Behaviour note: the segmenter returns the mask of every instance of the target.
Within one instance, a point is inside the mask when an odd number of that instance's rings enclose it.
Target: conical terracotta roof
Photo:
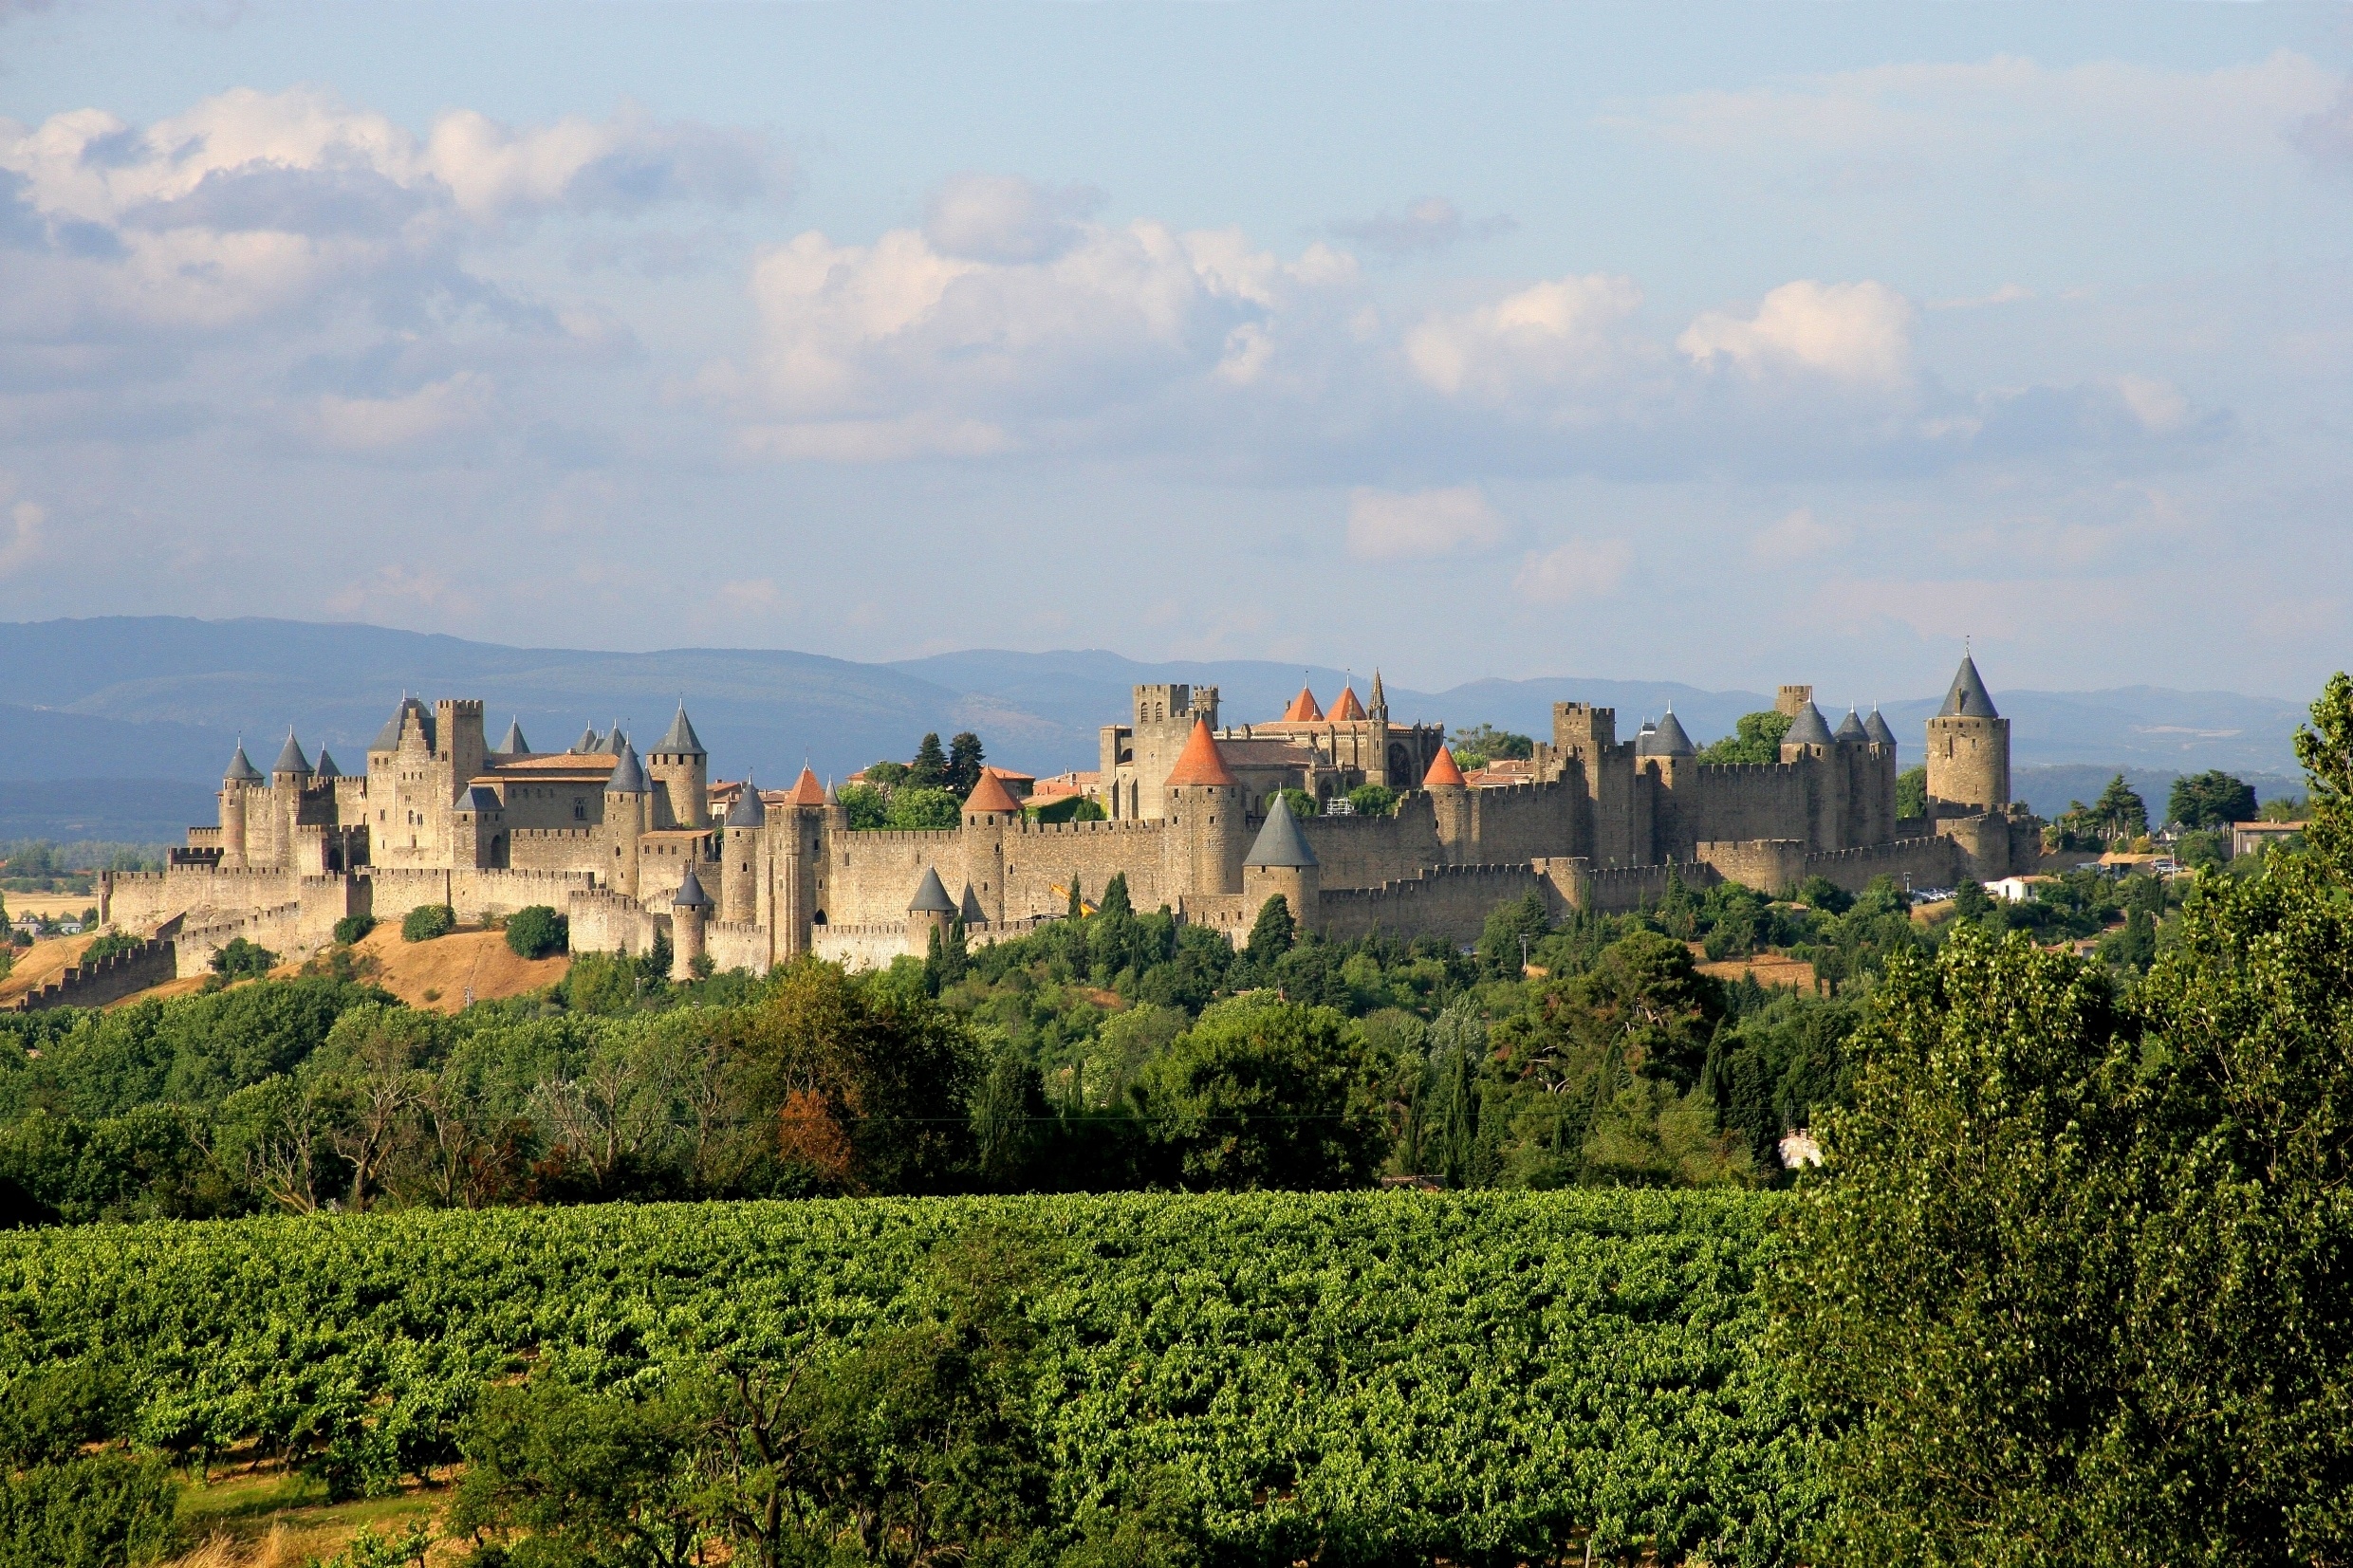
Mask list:
[[[1204,718],[1196,718],[1195,727],[1176,765],[1163,783],[1168,785],[1234,786],[1237,782],[1228,768],[1214,735]]]
[[[1344,687],[1342,696],[1337,700],[1328,715],[1331,722],[1343,722],[1362,720],[1367,716],[1365,710],[1356,695],[1351,685]]]
[[[1021,809],[1018,802],[995,774],[984,768],[977,784],[964,803],[963,809],[968,812],[989,812],[1016,815]]]
[[[1426,773],[1422,785],[1425,789],[1439,787],[1467,787],[1467,781],[1452,755],[1449,747],[1442,746]]]
[[[1309,688],[1304,685],[1284,714],[1282,722],[1320,722],[1325,720],[1325,716]]]
[[[826,793],[810,767],[806,765],[788,796],[787,803],[794,806],[821,806],[826,803]]]

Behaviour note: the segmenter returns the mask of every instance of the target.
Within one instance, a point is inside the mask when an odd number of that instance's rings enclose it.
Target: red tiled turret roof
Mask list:
[[[824,790],[810,767],[806,764],[787,799],[787,803],[794,806],[823,806],[825,802]]]
[[[963,809],[968,812],[989,812],[1016,815],[1021,808],[1002,781],[993,773],[984,770],[977,784],[964,803]]]
[[[1423,783],[1424,789],[1448,786],[1466,787],[1467,782],[1447,747],[1442,746],[1426,773]]]
[[[1214,736],[1203,718],[1196,718],[1195,727],[1176,765],[1164,782],[1169,786],[1191,785],[1233,786],[1237,782],[1227,767]]]
[[[1325,716],[1308,686],[1304,685],[1283,716],[1282,722],[1322,722]]]
[[[1362,721],[1368,715],[1354,692],[1352,686],[1343,687],[1343,692],[1334,705],[1328,716],[1331,722]]]

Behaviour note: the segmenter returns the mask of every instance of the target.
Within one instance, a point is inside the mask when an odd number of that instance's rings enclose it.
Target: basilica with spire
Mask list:
[[[193,828],[163,872],[104,874],[101,917],[115,928],[174,942],[183,974],[239,936],[291,958],[324,950],[348,916],[393,920],[422,905],[448,905],[461,922],[490,922],[539,904],[567,914],[573,950],[644,953],[666,943],[680,975],[708,965],[758,971],[806,953],[868,966],[924,950],[933,931],[954,927],[980,943],[1035,929],[1121,876],[1132,903],[1241,938],[1269,897],[1283,896],[1302,929],[1352,937],[1378,932],[1472,940],[1497,904],[1537,894],[1553,909],[1633,910],[1668,887],[1731,880],[1776,895],[1817,876],[1854,890],[1885,874],[1920,888],[2027,870],[2040,853],[2040,824],[2010,796],[2010,734],[1972,660],[1965,657],[1925,735],[1927,811],[1898,813],[1898,738],[1876,711],[1829,724],[1804,685],[1781,687],[1776,705],[1789,722],[1772,763],[1708,764],[1672,711],[1621,740],[1613,709],[1560,702],[1526,777],[1474,787],[1446,749],[1442,724],[1393,722],[1379,674],[1362,700],[1349,685],[1326,710],[1306,688],[1275,718],[1232,723],[1213,687],[1137,686],[1126,720],[1102,728],[1096,792],[1106,821],[1043,821],[986,769],[952,829],[852,830],[841,804],[806,767],[786,790],[712,781],[707,751],[682,704],[662,736],[641,751],[619,725],[542,752],[511,723],[493,748],[479,700],[403,698],[352,772],[288,734],[266,776],[239,746],[224,774],[216,822]],[[1387,816],[1347,812],[1345,793],[1369,782],[1398,792]],[[1285,791],[1304,791],[1320,808],[1295,817]]]

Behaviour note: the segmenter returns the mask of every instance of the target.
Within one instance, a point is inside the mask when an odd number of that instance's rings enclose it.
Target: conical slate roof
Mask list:
[[[1336,701],[1327,717],[1333,722],[1345,722],[1362,720],[1366,717],[1366,710],[1355,694],[1352,686],[1343,687],[1343,695]]]
[[[722,825],[731,828],[759,828],[765,825],[765,807],[753,779],[748,774],[742,790],[727,813]]]
[[[1225,764],[1214,734],[1203,718],[1196,718],[1195,725],[1176,765],[1163,783],[1168,786],[1192,785],[1232,786],[1237,783]]]
[[[1854,709],[1850,707],[1848,714],[1843,719],[1834,735],[1834,739],[1841,743],[1867,744],[1870,738],[1866,729]]]
[[[587,726],[570,749],[575,754],[592,754],[599,749],[600,738],[592,726]]]
[[[1659,722],[1652,741],[1652,754],[1656,755],[1679,757],[1695,755],[1698,750],[1670,708]]]
[[[1985,718],[1999,717],[1998,713],[1971,656],[1965,654],[1938,713],[1938,717],[1963,716]]]
[[[948,894],[936,869],[928,866],[908,907],[908,913],[946,913],[954,914],[958,907]]]
[[[527,754],[530,750],[519,726],[519,716],[510,718],[510,728],[497,749],[501,753],[511,755]]]
[[[1422,784],[1425,789],[1439,787],[1467,787],[1467,782],[1449,747],[1442,746],[1426,772]]]
[[[263,776],[251,764],[240,743],[224,775],[224,783],[258,784],[263,782]]]
[[[1893,747],[1897,744],[1895,735],[1875,704],[1874,712],[1863,721],[1863,728],[1866,735],[1873,743]]]
[[[416,713],[428,746],[435,742],[433,715],[417,698],[405,696],[370,747],[373,751],[390,751],[398,749],[405,721],[412,711]]]
[[[689,866],[685,871],[672,900],[674,908],[695,908],[709,909],[713,907],[713,901],[705,892],[693,868]]]
[[[654,748],[657,752],[670,754],[707,755],[694,729],[681,702],[673,722],[661,740]]]
[[[1783,739],[1783,745],[1828,746],[1834,744],[1834,738],[1824,717],[1813,703],[1809,702],[1798,712]]]
[[[1283,716],[1283,722],[1322,722],[1325,716],[1308,687],[1305,684]]]
[[[628,738],[620,726],[617,718],[610,731],[600,739],[595,749],[619,756],[622,750],[630,746]]]
[[[984,768],[975,786],[964,802],[963,809],[968,812],[988,812],[1017,815],[1021,809],[1018,802],[995,774]]]
[[[273,772],[308,775],[311,771],[311,765],[299,745],[293,730],[290,728],[286,742],[273,766]]]
[[[605,793],[639,794],[650,793],[647,780],[634,747],[628,747],[624,738],[622,751],[605,785]]]
[[[788,796],[788,803],[794,806],[821,806],[827,803],[827,791],[819,782],[812,769],[806,765]]]
[[[1290,811],[1286,798],[1278,792],[1274,797],[1265,822],[1244,862],[1246,866],[1298,868],[1317,866],[1319,862]]]
[[[314,771],[315,777],[322,779],[341,778],[343,774],[333,760],[330,753],[323,747],[318,759]]]

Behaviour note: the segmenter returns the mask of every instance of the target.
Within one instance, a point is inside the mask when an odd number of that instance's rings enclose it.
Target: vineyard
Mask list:
[[[671,1372],[793,1367],[921,1309],[925,1260],[941,1242],[980,1229],[1021,1237],[1046,1260],[1028,1310],[1046,1347],[1033,1400],[1058,1514],[1121,1494],[1149,1473],[1184,1474],[1212,1539],[1239,1553],[1321,1550],[1326,1559],[1543,1559],[1584,1540],[1750,1563],[1784,1561],[1815,1503],[1794,1410],[1762,1347],[1757,1281],[1777,1204],[1771,1197],[1574,1191],[1508,1194],[1378,1193],[870,1200],[392,1214],[64,1229],[0,1236],[0,1385],[42,1365],[87,1358],[123,1370],[144,1445],[197,1460],[249,1448],[398,1472],[448,1457],[454,1425],[491,1381],[551,1371],[591,1388],[655,1389]]]

